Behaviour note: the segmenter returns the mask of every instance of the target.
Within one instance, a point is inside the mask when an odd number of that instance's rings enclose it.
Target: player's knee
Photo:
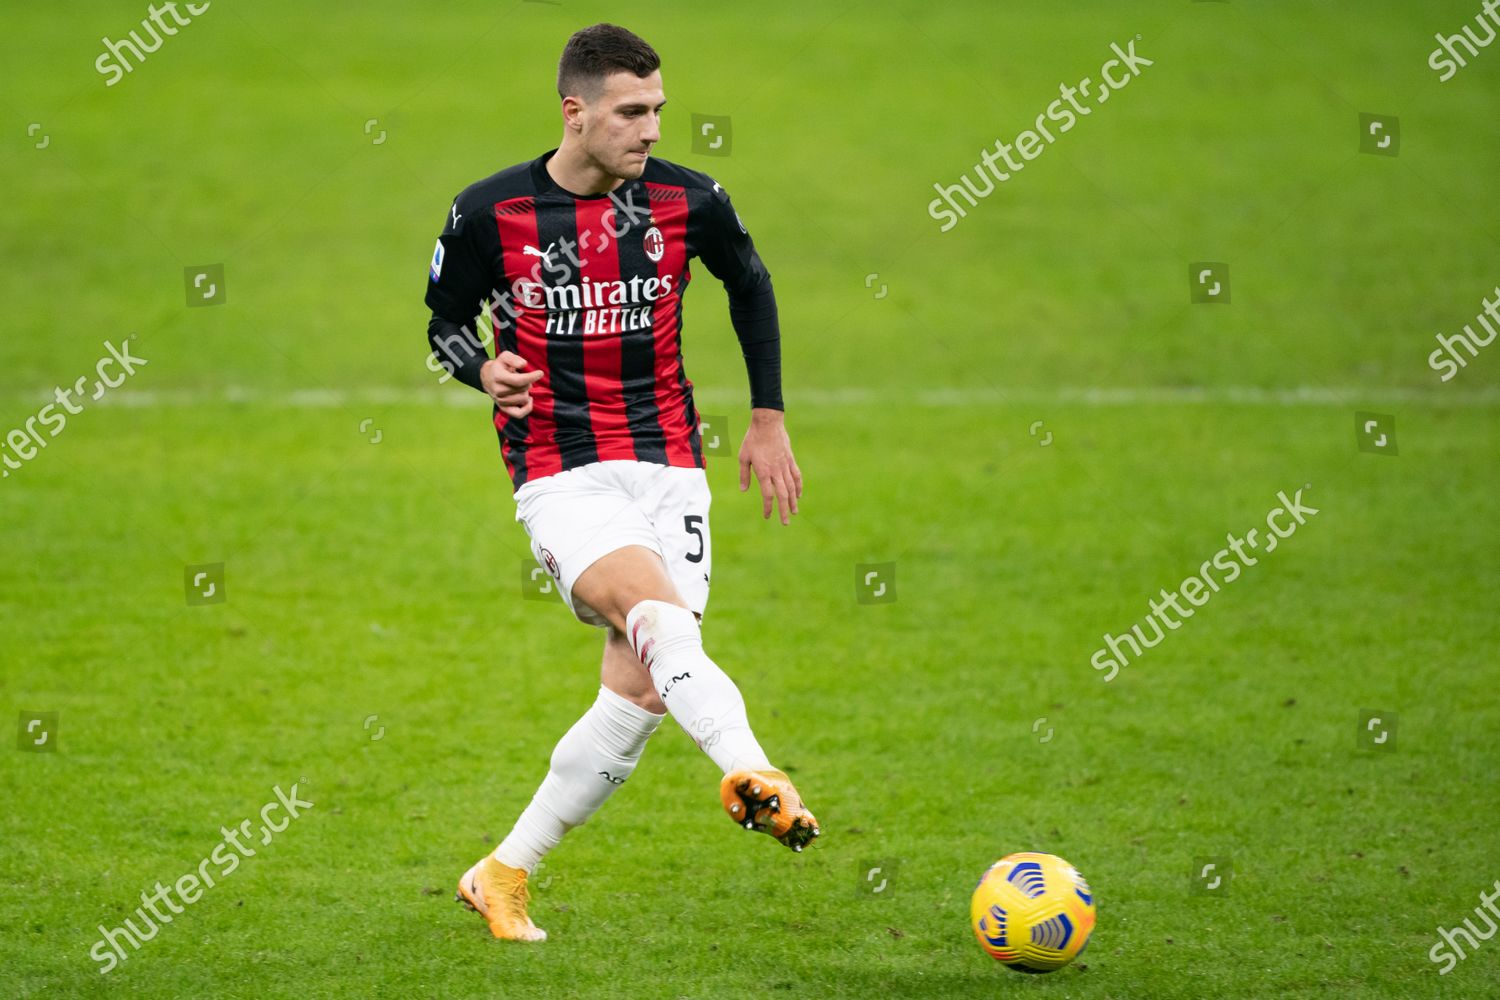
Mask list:
[[[695,614],[683,605],[675,602],[655,599],[644,599],[633,603],[626,614],[627,626],[625,637],[633,643],[635,639],[632,634],[636,629],[659,631],[665,630],[674,631],[696,626],[698,620]]]
[[[626,637],[637,656],[649,669],[652,651],[683,641],[699,641],[701,634],[698,619],[694,613],[681,605],[665,601],[647,599],[635,603],[626,614]]]

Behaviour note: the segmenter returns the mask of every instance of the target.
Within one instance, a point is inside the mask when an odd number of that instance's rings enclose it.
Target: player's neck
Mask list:
[[[585,153],[565,140],[557,151],[546,161],[545,168],[555,183],[564,190],[575,195],[583,196],[604,194],[617,188],[623,183],[623,179],[607,173],[591,162]]]

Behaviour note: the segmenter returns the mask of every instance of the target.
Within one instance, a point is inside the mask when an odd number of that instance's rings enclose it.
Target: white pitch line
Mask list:
[[[931,387],[910,392],[859,387],[833,388],[790,388],[785,392],[789,406],[856,406],[901,404],[937,408],[1020,405],[1033,406],[1066,405],[1101,407],[1142,405],[1355,406],[1429,405],[1443,407],[1490,407],[1500,405],[1500,387],[1468,389],[1441,385],[1428,388],[1299,386],[1278,388],[1247,386],[1188,387],[1143,386],[1121,387],[1064,386],[1053,388],[988,387]],[[247,405],[276,409],[313,410],[390,405],[483,408],[483,401],[475,391],[457,384],[427,388],[373,387],[354,390],[314,388],[268,389],[229,385],[218,389],[138,389],[125,386],[86,407],[146,409]],[[694,394],[700,403],[730,407],[746,404],[743,392],[699,388]],[[0,400],[33,409],[54,399],[52,390],[0,392]]]

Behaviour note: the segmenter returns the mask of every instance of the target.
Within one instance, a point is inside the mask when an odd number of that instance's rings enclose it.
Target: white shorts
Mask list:
[[[708,598],[712,556],[708,519],[711,498],[704,470],[625,460],[609,460],[585,465],[523,484],[516,492],[517,518],[529,534],[534,558],[557,582],[559,594],[580,621],[605,628],[609,623],[592,608],[573,598],[572,589],[579,576],[601,557],[626,546],[644,546],[660,555],[682,601],[701,618]]]

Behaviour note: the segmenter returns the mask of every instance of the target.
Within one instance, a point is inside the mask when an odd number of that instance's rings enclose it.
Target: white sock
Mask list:
[[[543,855],[556,846],[567,831],[585,822],[632,773],[650,736],[655,732],[663,717],[649,712],[601,685],[597,699],[558,742],[551,756],[549,772],[508,836],[492,852],[502,864],[533,871]]]
[[[737,686],[703,651],[700,625],[691,611],[665,602],[650,600],[637,604],[627,615],[626,633],[637,655],[648,668],[658,693],[675,720],[724,773],[740,768],[768,769],[771,765],[748,724],[744,700]]]

